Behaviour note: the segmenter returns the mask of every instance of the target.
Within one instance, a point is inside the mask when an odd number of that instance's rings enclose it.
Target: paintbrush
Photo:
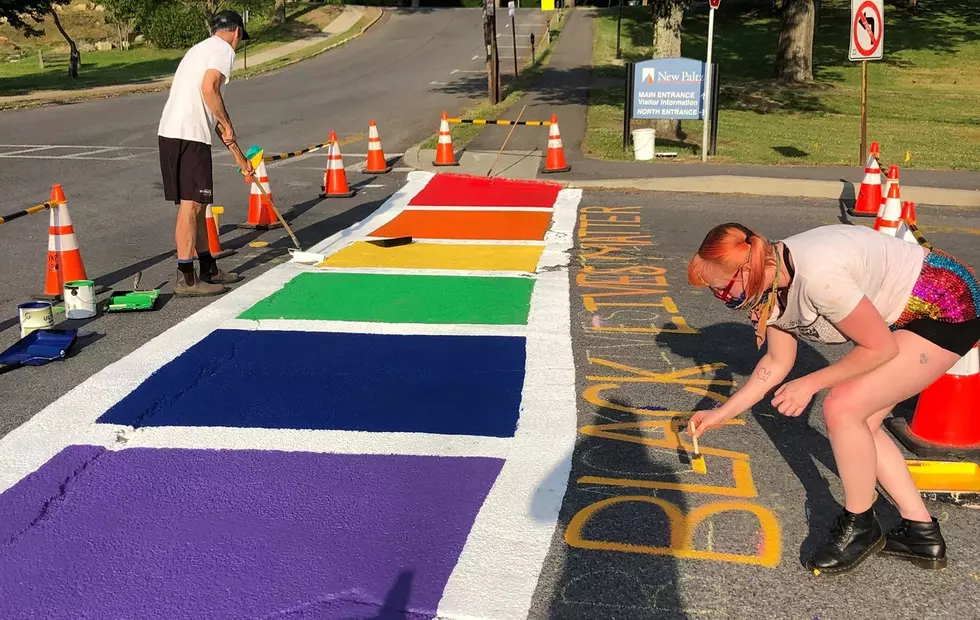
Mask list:
[[[700,453],[697,436],[694,433],[694,424],[692,419],[689,425],[689,430],[692,436],[693,441],[694,455],[691,459],[691,464],[694,472],[702,474],[707,474],[704,458]]]

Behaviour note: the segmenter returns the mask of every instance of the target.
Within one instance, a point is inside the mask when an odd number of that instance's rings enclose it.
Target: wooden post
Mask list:
[[[38,54],[39,68],[42,69],[44,68],[43,58],[43,54],[41,50],[38,50]]]

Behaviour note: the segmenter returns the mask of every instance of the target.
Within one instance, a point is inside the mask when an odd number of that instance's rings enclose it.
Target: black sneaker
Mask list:
[[[872,508],[861,514],[851,513],[846,510],[838,517],[832,530],[830,539],[823,548],[807,561],[806,568],[817,573],[842,573],[852,570],[871,555],[881,550],[885,544],[886,540]]]
[[[906,558],[919,567],[930,569],[941,569],[947,566],[946,544],[942,535],[936,518],[932,517],[930,522],[922,522],[903,519],[899,525],[889,532],[886,538],[887,542],[881,552],[882,554]]]

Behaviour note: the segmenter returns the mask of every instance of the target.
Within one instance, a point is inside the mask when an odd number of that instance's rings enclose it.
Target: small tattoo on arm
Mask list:
[[[764,368],[760,368],[758,371],[756,376],[763,381],[767,381],[771,374],[771,372]]]
[[[928,363],[928,357],[923,352],[920,356],[920,363],[924,365]]]

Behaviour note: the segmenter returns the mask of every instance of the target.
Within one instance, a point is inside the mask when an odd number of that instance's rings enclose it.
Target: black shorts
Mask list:
[[[204,204],[211,204],[213,200],[213,183],[211,146],[201,142],[158,136],[160,162],[165,199],[172,200],[176,205],[182,200],[189,200]]]
[[[953,323],[931,319],[918,318],[900,328],[916,334],[942,348],[962,356],[966,355],[980,339],[980,318],[958,323]]]

